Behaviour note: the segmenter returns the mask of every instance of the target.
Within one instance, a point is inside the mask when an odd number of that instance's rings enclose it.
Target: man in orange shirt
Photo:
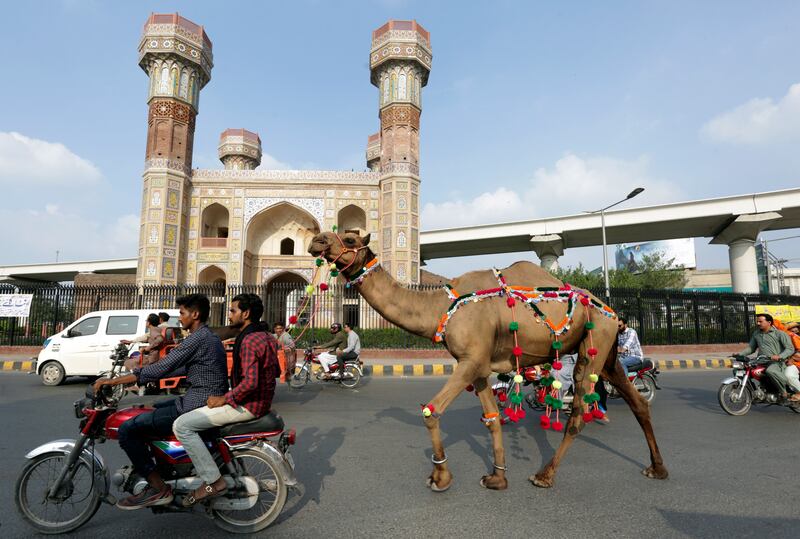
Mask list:
[[[800,401],[800,324],[797,322],[791,322],[784,325],[779,319],[774,319],[773,324],[776,328],[785,332],[789,335],[796,350],[795,354],[786,360],[787,367],[784,372],[787,379],[787,386],[796,392],[790,398],[790,400],[796,402]]]

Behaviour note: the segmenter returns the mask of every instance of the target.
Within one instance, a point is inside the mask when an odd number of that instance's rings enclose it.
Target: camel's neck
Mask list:
[[[450,305],[450,301],[444,290],[438,289],[427,291],[420,291],[412,290],[402,286],[396,281],[381,267],[377,267],[367,275],[358,287],[360,293],[371,306],[388,321],[414,334],[432,339],[436,331],[440,318]]]

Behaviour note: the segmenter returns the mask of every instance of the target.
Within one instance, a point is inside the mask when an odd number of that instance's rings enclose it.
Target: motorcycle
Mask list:
[[[657,376],[660,372],[650,358],[645,358],[640,362],[632,365],[628,367],[628,378],[643,398],[649,402],[654,400],[656,390],[662,389],[658,384]],[[604,382],[610,399],[622,398],[617,389],[608,382]]]
[[[749,411],[753,404],[761,404],[785,406],[796,413],[800,413],[800,403],[781,398],[771,382],[766,380],[766,369],[773,362],[769,357],[761,356],[751,359],[739,356],[732,356],[732,363],[733,376],[723,380],[718,391],[718,400],[721,407],[728,415],[739,416],[744,415]]]
[[[313,348],[305,348],[303,360],[295,367],[295,371],[289,379],[289,384],[291,388],[300,389],[310,382],[313,374],[315,381],[323,383],[336,383],[340,384],[344,387],[350,389],[357,387],[363,374],[363,369],[360,358],[345,361],[343,372],[341,377],[327,379],[323,377],[324,372],[321,368],[315,370],[312,366],[321,364],[318,358],[318,354],[315,354]],[[336,363],[330,366],[330,373],[338,372],[339,367]]]
[[[273,412],[260,418],[204,432],[204,436],[226,482],[227,494],[202,501],[192,508],[182,508],[181,500],[203,483],[195,473],[190,459],[179,441],[172,436],[149,440],[150,449],[157,462],[157,469],[176,497],[169,505],[150,507],[154,513],[206,513],[221,529],[236,533],[254,533],[267,527],[278,517],[286,502],[289,488],[299,488],[289,447],[295,443],[295,429],[286,431],[281,417]],[[72,532],[90,520],[103,502],[114,506],[116,499],[109,491],[112,483],[122,492],[137,494],[147,486],[147,481],[127,465],[111,473],[96,447],[97,443],[118,439],[118,429],[124,421],[153,409],[142,405],[119,409],[119,396],[107,385],[98,395],[90,385],[84,398],[73,403],[75,417],[80,420],[80,433],[77,439],[58,439],[39,446],[26,455],[27,462],[17,479],[14,491],[16,506],[23,519],[41,533],[58,534]],[[128,353],[125,345],[119,345],[112,356],[114,360],[111,376],[123,365]]]

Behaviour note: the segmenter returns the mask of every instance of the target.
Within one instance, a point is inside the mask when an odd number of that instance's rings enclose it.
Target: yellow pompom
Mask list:
[[[552,387],[557,390],[562,388],[562,382],[556,380],[552,383]]]
[[[597,374],[592,373],[592,374],[589,375],[589,379],[592,383],[596,383],[597,382],[599,378]]]
[[[335,263],[331,263],[329,266],[329,270],[336,270],[338,269]]]
[[[312,295],[315,289],[316,288],[312,285],[308,285],[305,290],[308,295]]]
[[[423,408],[422,412],[424,417],[430,417],[432,414],[431,410],[430,410],[427,406]]]
[[[514,382],[518,384],[523,382],[523,376],[519,374],[518,374],[514,376]]]

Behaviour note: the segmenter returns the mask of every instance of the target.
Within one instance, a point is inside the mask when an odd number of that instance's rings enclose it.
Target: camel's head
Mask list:
[[[311,255],[317,257],[321,256],[329,262],[334,262],[346,276],[361,269],[374,255],[368,247],[370,235],[368,234],[362,237],[350,231],[340,235],[334,232],[323,232],[313,237],[309,246],[308,251]]]

